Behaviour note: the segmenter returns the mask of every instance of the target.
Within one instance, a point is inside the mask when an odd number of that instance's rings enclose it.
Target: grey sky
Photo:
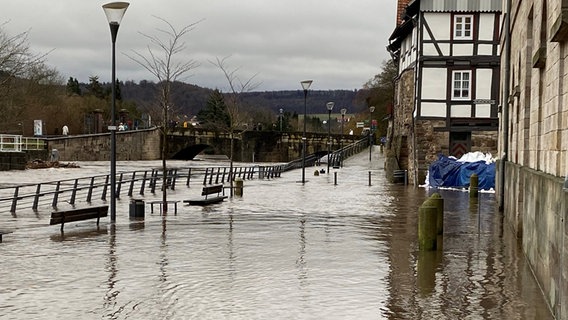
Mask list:
[[[166,26],[153,15],[165,19],[179,29],[192,23],[202,20],[184,39],[187,47],[181,59],[194,59],[200,64],[183,81],[204,87],[226,89],[226,83],[220,70],[207,61],[229,56],[228,65],[240,68],[239,75],[244,79],[258,73],[256,80],[262,84],[255,90],[261,91],[301,89],[300,80],[314,79],[312,88],[316,90],[339,89],[357,89],[379,72],[383,61],[390,58],[385,49],[388,38],[395,26],[396,0],[246,0],[242,1],[226,0],[194,1],[180,0],[132,0],[121,24],[117,40],[117,77],[122,81],[156,80],[150,74],[123,54],[133,51],[143,52],[149,41],[138,33],[156,35],[158,29]],[[48,64],[58,69],[64,78],[74,77],[85,83],[94,74],[103,82],[110,81],[110,30],[101,5],[112,1],[86,0],[2,0],[0,22],[9,21],[4,27],[11,35],[29,30],[32,49],[36,52],[54,51],[48,55]]]

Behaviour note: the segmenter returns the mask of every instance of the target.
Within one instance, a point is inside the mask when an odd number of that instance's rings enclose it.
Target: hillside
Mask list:
[[[300,114],[304,112],[304,94],[302,90],[290,90],[286,91],[265,91],[251,92],[243,94],[245,104],[257,108],[270,110],[276,113],[281,108],[288,112]],[[367,107],[362,99],[358,99],[358,95],[361,95],[362,91],[346,90],[331,90],[325,91],[309,91],[307,103],[307,114],[314,114],[326,113],[326,103],[330,101],[335,101],[336,111],[343,107],[347,108],[349,113],[356,113],[363,110]],[[183,112],[189,115],[195,115],[206,103],[212,89],[204,88],[189,84],[177,82],[173,86],[173,105]],[[146,106],[156,102],[156,98],[157,87],[155,83],[147,81],[142,81],[139,83],[129,81],[121,84],[121,92],[123,100],[130,100],[134,102],[139,106]]]

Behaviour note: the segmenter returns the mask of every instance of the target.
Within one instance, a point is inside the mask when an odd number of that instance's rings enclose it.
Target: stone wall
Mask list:
[[[411,134],[411,130],[413,126],[414,94],[414,74],[413,70],[406,70],[400,76],[395,84],[395,100],[392,117],[389,124],[389,130],[387,133],[387,142],[385,150],[386,157],[385,166],[387,176],[392,182],[392,174],[394,170],[410,170],[413,166],[410,158],[412,143]]]
[[[506,203],[504,216],[513,226],[522,227],[516,231],[522,235],[522,243],[525,254],[543,291],[544,295],[557,319],[568,319],[568,265],[568,205],[568,193],[562,189],[564,180],[558,177],[507,162],[506,167],[505,193]],[[523,196],[519,201],[517,194]]]
[[[54,138],[46,140],[50,154],[53,149],[57,149],[59,156],[59,161],[98,161],[102,159],[110,159],[110,133],[91,135]],[[150,129],[146,130],[140,130],[123,132],[117,132],[116,137],[116,159],[120,161],[127,160],[156,160],[160,159],[160,131],[157,129]]]

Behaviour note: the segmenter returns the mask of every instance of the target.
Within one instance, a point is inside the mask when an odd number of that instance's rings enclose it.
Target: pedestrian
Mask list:
[[[69,131],[67,124],[66,126],[65,124],[62,128],[62,134],[64,135],[68,135]]]

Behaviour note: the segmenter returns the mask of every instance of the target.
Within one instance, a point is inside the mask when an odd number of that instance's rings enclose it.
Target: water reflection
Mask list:
[[[439,191],[445,200],[445,233],[439,241],[442,250],[419,253],[417,243],[417,224],[418,206],[434,191],[389,184],[384,181],[381,162],[372,166],[373,186],[368,185],[369,162],[367,156],[349,159],[339,171],[336,186],[330,174],[310,178],[306,186],[297,185],[297,172],[286,173],[282,178],[266,181],[246,180],[244,198],[227,199],[224,203],[206,207],[180,206],[177,215],[149,214],[142,220],[130,220],[128,213],[129,198],[118,201],[117,224],[104,224],[97,230],[91,222],[69,224],[64,235],[48,224],[49,214],[22,213],[16,222],[8,215],[0,218],[0,223],[20,226],[0,246],[2,256],[0,268],[9,271],[0,280],[0,310],[7,319],[292,319],[549,319],[550,315],[515,239],[497,212],[493,194],[480,194],[479,203],[470,203],[467,193]],[[169,193],[173,200],[183,200],[199,188],[178,189]]]

